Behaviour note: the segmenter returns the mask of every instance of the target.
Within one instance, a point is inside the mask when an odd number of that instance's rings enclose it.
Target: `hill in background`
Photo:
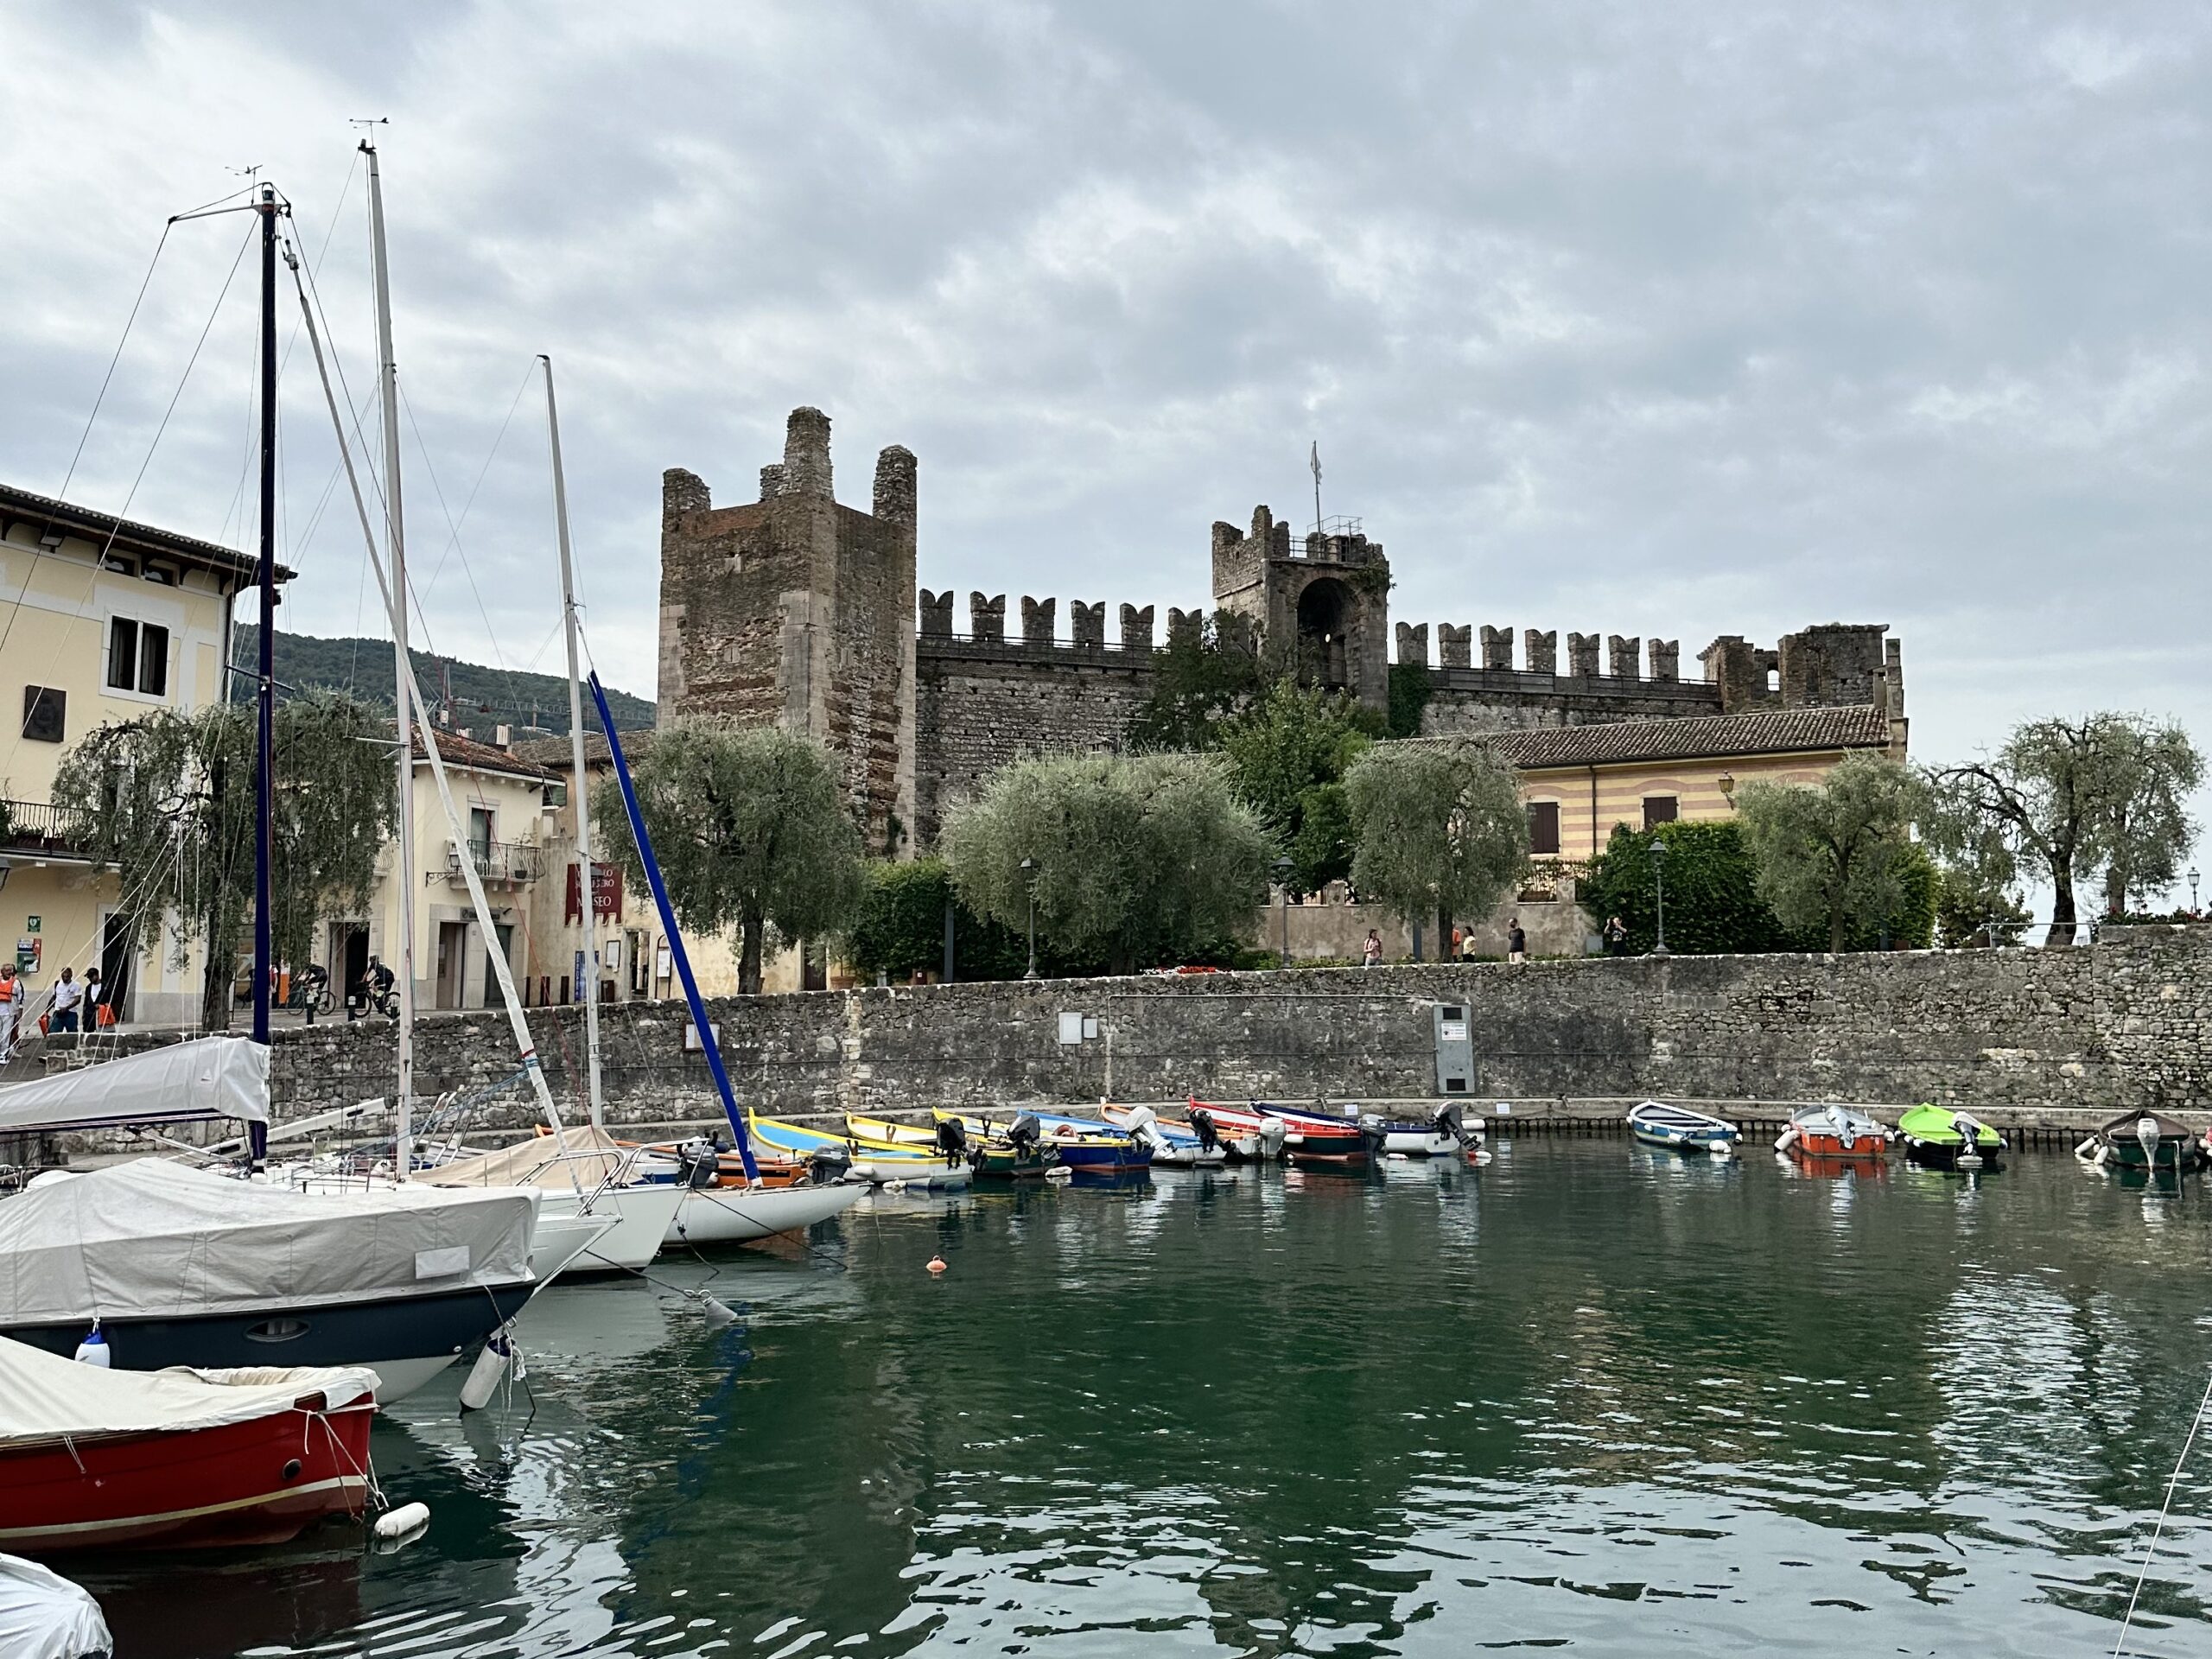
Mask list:
[[[434,712],[450,703],[448,724],[483,741],[492,741],[496,726],[509,725],[518,740],[529,729],[536,734],[568,733],[568,684],[565,676],[503,670],[415,651],[411,654],[419,683]],[[394,708],[392,650],[389,639],[305,637],[280,631],[275,635],[275,675],[283,686],[342,690],[387,709]],[[620,730],[650,727],[655,722],[655,703],[607,687],[607,697]],[[257,625],[240,624],[234,629],[234,662],[252,664],[257,651]],[[253,689],[251,677],[232,677],[232,701],[251,702]],[[596,728],[587,696],[585,728]]]

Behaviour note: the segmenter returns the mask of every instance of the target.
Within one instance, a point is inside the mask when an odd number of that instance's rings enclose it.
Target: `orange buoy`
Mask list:
[[[926,1270],[933,1275],[944,1274],[947,1269],[948,1265],[941,1256],[934,1255],[926,1265]]]

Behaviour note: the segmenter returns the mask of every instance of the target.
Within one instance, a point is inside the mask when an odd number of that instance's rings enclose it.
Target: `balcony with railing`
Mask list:
[[[42,858],[83,858],[80,849],[89,838],[81,812],[49,804],[8,799],[0,801],[0,854],[27,855]]]
[[[445,877],[452,886],[466,886],[464,859],[474,867],[480,880],[487,887],[519,886],[537,880],[543,872],[543,849],[537,842],[474,840],[448,842]]]

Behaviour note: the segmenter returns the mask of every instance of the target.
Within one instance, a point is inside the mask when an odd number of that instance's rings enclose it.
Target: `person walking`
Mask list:
[[[73,968],[64,964],[52,992],[52,1016],[49,1028],[55,1033],[77,1033],[79,1028],[79,1009],[84,999],[85,986],[74,980]]]
[[[1526,935],[1516,916],[1511,919],[1508,933],[1509,961],[1514,964],[1525,962],[1526,944]]]
[[[18,1022],[24,999],[24,987],[12,962],[0,962],[0,1063],[11,1058],[16,1043]]]
[[[1474,928],[1469,927],[1461,931],[1459,954],[1462,962],[1471,963],[1477,959],[1477,940]]]
[[[1602,931],[1604,950],[1609,956],[1621,956],[1625,954],[1627,946],[1627,931],[1622,919],[1616,914],[1609,918]]]
[[[1376,930],[1371,927],[1362,947],[1362,964],[1363,969],[1370,969],[1379,965],[1382,954],[1382,945]]]
[[[89,966],[84,982],[85,1028],[89,1032],[99,1030],[112,1023],[112,1017],[108,1006],[109,988],[103,980],[99,966]]]

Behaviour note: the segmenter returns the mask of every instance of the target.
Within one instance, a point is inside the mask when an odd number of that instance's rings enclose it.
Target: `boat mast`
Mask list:
[[[359,147],[367,157],[376,316],[379,357],[389,575],[392,598],[390,613],[394,650],[397,732],[397,887],[399,938],[395,969],[398,1003],[394,1178],[408,1180],[412,1154],[411,1113],[415,1004],[415,854],[412,802],[412,716],[409,690],[410,676],[396,359],[393,345],[384,212],[377,148],[365,138]]]
[[[566,639],[572,768],[570,802],[575,818],[575,841],[578,862],[584,947],[576,962],[585,982],[581,988],[584,1003],[590,1123],[595,1131],[603,1128],[603,1091],[596,990],[598,962],[594,871],[591,848],[578,647],[578,628],[572,571],[572,553],[556,406],[550,355],[541,354],[550,440],[553,486]]]
[[[252,1040],[265,1046],[270,1045],[270,982],[273,965],[272,935],[271,828],[273,817],[273,636],[275,615],[275,490],[276,456],[276,257],[279,208],[273,187],[264,183],[260,189],[262,291],[260,332],[259,626],[257,645],[255,914]],[[257,1124],[253,1151],[257,1164],[265,1146],[266,1126]]]

